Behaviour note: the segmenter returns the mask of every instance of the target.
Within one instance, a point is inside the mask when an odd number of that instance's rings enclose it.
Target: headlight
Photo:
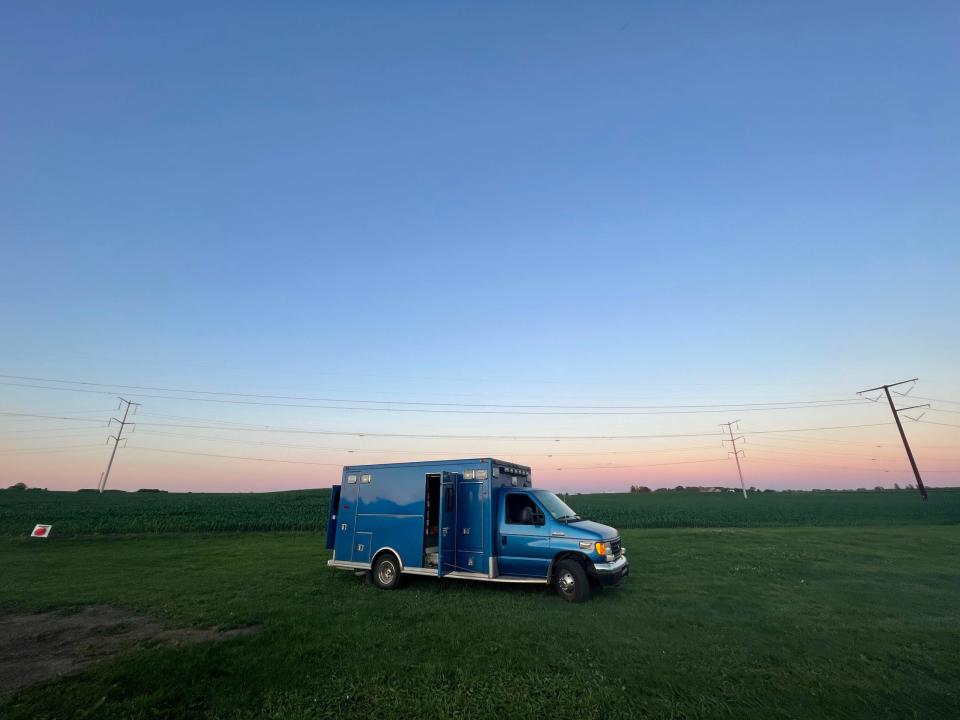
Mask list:
[[[597,541],[581,540],[579,543],[579,547],[584,550],[592,551],[603,557],[607,557],[612,554],[612,550],[610,543]]]

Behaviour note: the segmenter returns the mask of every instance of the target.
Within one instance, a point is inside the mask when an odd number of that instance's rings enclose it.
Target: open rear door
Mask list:
[[[457,479],[459,475],[455,473],[443,472],[441,479],[441,496],[440,519],[438,575],[442,576],[456,570],[456,562],[457,514],[456,509]]]
[[[341,489],[340,485],[334,485],[331,489],[329,502],[327,522],[325,549],[333,549],[335,545],[337,526],[337,519]]]

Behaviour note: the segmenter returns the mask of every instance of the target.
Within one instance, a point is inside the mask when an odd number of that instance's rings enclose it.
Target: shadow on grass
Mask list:
[[[552,585],[541,584],[499,582],[488,582],[473,580],[435,578],[412,575],[404,575],[401,584],[394,592],[412,592],[429,593],[435,595],[460,595],[469,593],[477,596],[551,600],[563,605],[567,603],[558,596]],[[592,591],[592,601],[605,602],[616,600],[620,594],[620,587],[607,587],[593,586]],[[367,581],[362,577],[355,577],[356,584],[363,584]]]

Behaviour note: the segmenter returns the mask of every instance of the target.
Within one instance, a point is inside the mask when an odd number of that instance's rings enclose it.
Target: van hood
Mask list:
[[[588,520],[578,520],[566,523],[567,528],[576,529],[582,535],[581,539],[588,540],[592,539],[599,540],[610,540],[616,538],[619,534],[615,528]]]

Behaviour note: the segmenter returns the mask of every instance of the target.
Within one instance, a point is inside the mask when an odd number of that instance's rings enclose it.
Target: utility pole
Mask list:
[[[909,383],[915,383],[919,379],[915,378],[910,380],[902,381],[887,385],[883,385],[858,392],[859,395],[883,389],[894,418],[907,455],[916,479],[918,491],[925,502],[928,496],[916,463],[899,417],[899,412],[918,408],[929,407],[929,404],[919,405],[902,408],[896,408],[892,399],[890,388]],[[878,395],[873,401],[880,400]],[[907,393],[896,393],[903,396]]]
[[[119,398],[118,410],[121,406],[125,405],[124,413],[122,420],[112,417],[108,425],[115,421],[119,426],[117,433],[108,437],[108,443],[110,439],[114,439],[114,446],[110,456],[106,470],[101,476],[99,487],[100,494],[104,492],[115,456],[124,430],[127,425],[136,425],[126,421],[131,408],[139,406],[139,403],[132,402],[123,398]]]
[[[737,440],[745,441],[742,435],[735,438],[732,431],[732,426],[739,423],[739,420],[726,423],[721,423],[720,427],[727,427],[730,436],[729,440],[732,443],[733,450],[732,454],[735,458],[744,499],[749,498],[746,491],[739,458],[743,451],[737,449],[736,444]],[[726,443],[728,440],[725,439],[721,442]]]

